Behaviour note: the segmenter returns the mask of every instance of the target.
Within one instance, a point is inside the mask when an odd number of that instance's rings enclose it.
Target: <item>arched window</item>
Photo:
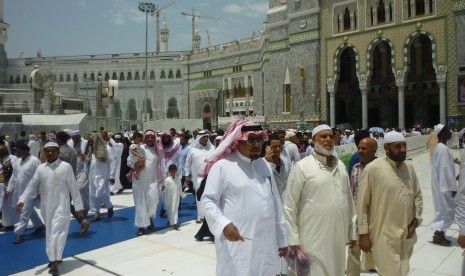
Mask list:
[[[112,80],[117,80],[117,73],[115,72],[113,72],[112,76]]]
[[[174,78],[173,71],[171,70],[169,70],[168,77],[170,79]]]
[[[66,82],[71,82],[71,78],[70,74],[67,74],[66,77]]]
[[[93,81],[95,81],[95,74],[93,73],[91,73],[91,75],[90,79]]]
[[[160,79],[165,79],[166,77],[165,71],[163,69],[160,74]]]
[[[83,81],[87,81],[87,73],[84,73],[83,76]]]
[[[379,0],[379,2],[377,8],[377,19],[378,24],[381,24],[386,22],[386,20],[385,5],[383,0]]]
[[[344,31],[349,30],[350,30],[350,12],[348,8],[346,8],[344,14],[344,26],[343,24],[344,28],[343,27]]]
[[[146,72],[144,71],[142,75],[142,80],[145,80],[146,76]]]
[[[18,84],[20,84],[21,80],[20,76],[18,74],[15,80],[15,83]]]
[[[64,78],[63,74],[60,74],[59,81],[60,82],[64,82]]]
[[[136,71],[134,80],[140,80],[140,76],[138,71]]]
[[[73,82],[78,82],[78,77],[77,73],[74,73],[73,78]]]
[[[182,78],[181,74],[181,70],[178,69],[176,72],[176,78],[178,79]]]
[[[120,75],[119,79],[120,81],[124,81],[125,79],[124,72],[121,72]]]
[[[104,80],[107,81],[109,80],[109,73],[107,72],[106,71]]]
[[[127,77],[128,82],[129,81],[132,80],[132,73],[130,72],[128,72]]]
[[[25,75],[23,75],[22,83],[27,84],[27,76]]]
[[[155,75],[154,71],[151,71],[150,76],[150,80],[155,80]]]
[[[14,80],[13,76],[10,76],[10,81],[9,82],[10,84],[14,84]]]

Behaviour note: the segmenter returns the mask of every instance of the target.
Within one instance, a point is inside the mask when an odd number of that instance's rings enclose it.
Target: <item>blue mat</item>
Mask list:
[[[80,225],[73,219],[71,222],[66,245],[63,254],[63,258],[65,258],[137,237],[134,225],[134,207],[124,208],[125,209],[116,210],[112,219],[107,219],[106,214],[102,214],[102,220],[91,224],[88,233],[81,237],[79,233]],[[45,250],[45,234],[35,236],[26,234],[24,242],[16,245],[12,243],[16,235],[12,232],[0,234],[0,275],[8,275],[31,269],[39,265],[49,263]],[[179,213],[178,223],[183,223],[197,218],[197,212],[193,196],[189,195],[181,201],[181,209]],[[166,217],[160,218],[157,211],[157,216],[155,220],[155,231],[159,231],[168,227],[168,221]]]

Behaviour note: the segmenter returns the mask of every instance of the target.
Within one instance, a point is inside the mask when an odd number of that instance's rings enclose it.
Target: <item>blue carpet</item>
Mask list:
[[[65,258],[137,237],[134,225],[134,207],[130,207],[114,211],[113,219],[107,219],[106,214],[102,214],[102,220],[91,224],[88,233],[81,237],[79,233],[80,225],[73,219],[71,222],[66,245],[63,254],[63,258]],[[49,263],[45,250],[45,234],[35,236],[26,234],[24,242],[16,245],[12,243],[16,235],[12,232],[0,234],[0,275],[8,275],[31,269],[42,264]],[[178,222],[183,223],[197,218],[197,212],[193,196],[189,194],[186,198],[182,199],[179,214]],[[166,217],[160,218],[157,211],[157,216],[155,220],[155,231],[159,231],[168,227],[168,221]]]

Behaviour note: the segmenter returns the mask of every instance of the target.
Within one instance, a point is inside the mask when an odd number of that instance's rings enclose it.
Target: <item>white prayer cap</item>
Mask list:
[[[387,144],[397,142],[405,142],[406,140],[402,133],[400,133],[396,131],[390,131],[384,135],[384,144]]]
[[[115,136],[114,134],[114,138],[119,139],[121,138],[121,135],[120,134],[116,134]]]
[[[320,125],[316,127],[312,130],[312,136],[314,136],[319,132],[323,130],[331,130],[333,129],[329,126],[325,124],[321,124],[323,125]]]
[[[45,144],[44,148],[53,147],[59,148],[59,145],[55,142],[49,142]]]
[[[72,136],[75,136],[80,135],[80,130],[74,130],[70,132],[71,137]]]
[[[288,139],[296,135],[294,132],[290,131],[286,131],[285,139]]]
[[[440,134],[439,133],[444,127],[444,125],[442,124],[437,124],[439,125],[435,125],[434,127],[434,131],[436,134]]]
[[[67,133],[69,135],[70,135],[72,131],[69,129],[64,129],[63,131]]]

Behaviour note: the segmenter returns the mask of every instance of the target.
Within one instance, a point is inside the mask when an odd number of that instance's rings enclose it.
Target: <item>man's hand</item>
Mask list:
[[[23,202],[18,202],[16,206],[16,210],[20,213],[22,213],[22,211],[24,204]]]
[[[359,245],[362,251],[367,252],[365,253],[371,252],[372,243],[369,234],[362,234],[364,235],[360,235],[359,240]]]
[[[283,247],[285,248],[279,248],[278,252],[280,257],[284,257],[287,256],[288,251],[288,247]]]
[[[225,237],[227,240],[232,242],[239,241],[244,241],[244,239],[240,234],[237,228],[233,223],[229,223],[228,226],[227,224],[223,230],[223,233]]]
[[[357,241],[355,240],[350,240],[347,244],[349,248],[352,248],[356,245]]]
[[[277,154],[273,151],[275,150],[270,150],[265,154],[265,158],[268,162],[273,163],[277,166],[281,165],[280,164],[280,162],[279,155],[275,155]]]
[[[458,242],[462,249],[465,249],[465,236],[463,235],[459,235],[458,238]]]
[[[109,181],[110,185],[114,185],[115,183],[115,179],[109,179]]]
[[[407,239],[409,239],[413,237],[416,231],[416,229],[418,226],[418,221],[415,219],[413,219],[411,223],[408,226],[408,230]]]

